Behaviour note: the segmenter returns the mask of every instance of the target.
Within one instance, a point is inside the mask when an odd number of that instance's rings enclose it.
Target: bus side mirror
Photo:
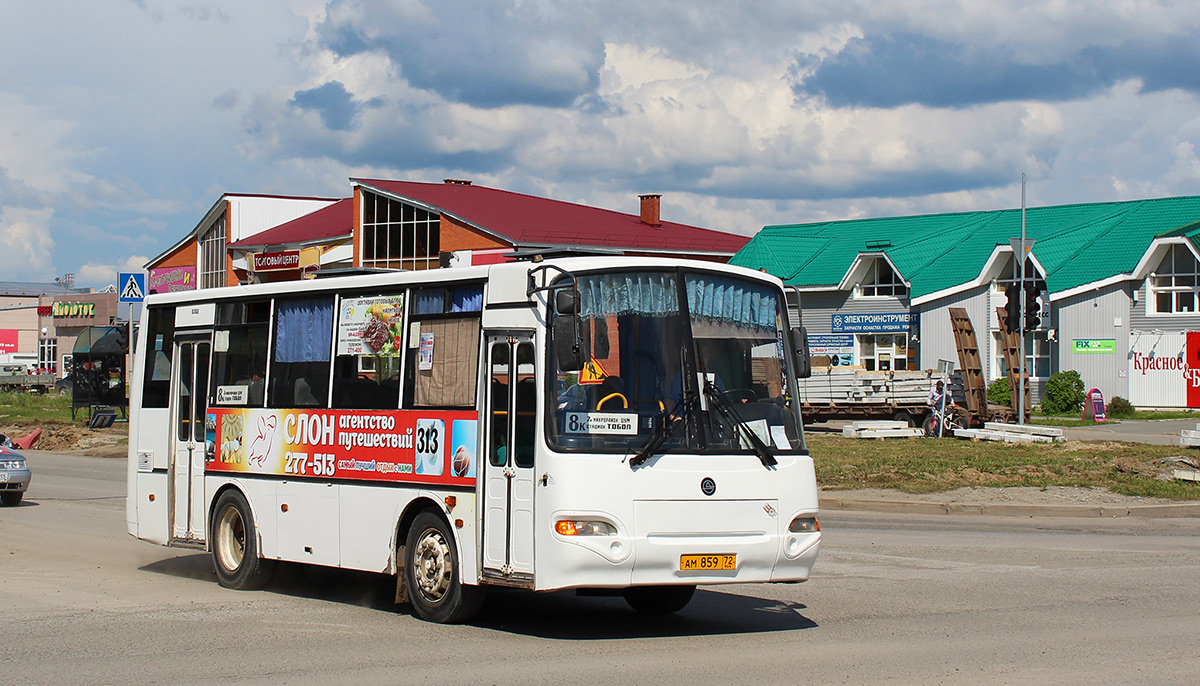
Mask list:
[[[555,353],[559,370],[565,372],[582,370],[584,363],[582,328],[582,319],[576,314],[557,316],[554,321],[554,334]]]
[[[555,292],[555,309],[557,314],[564,315],[577,315],[579,311],[579,305],[577,292],[572,289],[563,288]]]
[[[811,375],[811,360],[807,336],[806,329],[802,327],[796,327],[791,329],[791,335],[793,347],[796,357],[795,365],[797,378],[809,378]]]

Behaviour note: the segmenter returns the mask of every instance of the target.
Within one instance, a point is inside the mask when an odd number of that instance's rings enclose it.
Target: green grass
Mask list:
[[[71,422],[71,395],[42,394],[15,392],[0,393],[0,423],[17,423],[58,421]],[[86,411],[81,414],[86,417]]]
[[[1015,444],[965,441],[951,438],[935,439],[848,440],[844,438],[809,434],[807,440],[815,463],[818,483],[828,489],[883,488],[912,493],[936,492],[971,486],[994,487],[1025,486],[1035,487],[1074,486],[1105,488],[1119,494],[1187,500],[1200,500],[1200,485],[1184,482],[1162,481],[1151,477],[1134,475],[1132,470],[1156,458],[1178,455],[1184,450],[1178,447],[1123,443],[1096,443],[1070,442],[1051,444]]]

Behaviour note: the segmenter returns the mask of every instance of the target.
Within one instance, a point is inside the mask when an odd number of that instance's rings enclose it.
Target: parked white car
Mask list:
[[[19,504],[28,488],[31,480],[31,472],[24,456],[6,447],[0,447],[0,501],[5,506],[15,506]]]

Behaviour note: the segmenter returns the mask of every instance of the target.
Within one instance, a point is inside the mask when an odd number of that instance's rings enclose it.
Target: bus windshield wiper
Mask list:
[[[629,463],[631,468],[639,466],[660,449],[672,435],[681,418],[686,416],[691,406],[699,396],[688,393],[688,397],[674,408],[672,412],[664,417],[663,421],[648,438],[636,455],[630,458]]]
[[[704,393],[714,405],[721,416],[738,430],[747,441],[764,466],[770,468],[778,464],[769,448],[740,416],[726,394],[710,381],[704,381]]]

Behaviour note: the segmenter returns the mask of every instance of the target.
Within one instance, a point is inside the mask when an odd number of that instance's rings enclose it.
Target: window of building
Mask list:
[[[907,288],[904,283],[886,260],[882,259],[874,259],[867,273],[860,286],[861,297],[905,297],[908,293]]]
[[[439,267],[440,243],[440,215],[412,205],[371,193],[363,192],[363,217],[361,238],[362,244],[362,266],[370,268],[421,270]]]
[[[908,342],[907,334],[898,333],[896,334],[870,334],[858,336],[859,348],[859,358],[866,371],[902,371],[910,368]]]
[[[1026,332],[1025,343],[1025,351],[1026,369],[1031,377],[1042,378],[1048,378],[1051,374],[1051,352],[1052,344],[1048,338],[1047,331],[1040,331]],[[1003,346],[999,332],[993,332],[993,350],[992,379],[1007,378],[1007,366],[1004,359]]]
[[[39,339],[38,368],[56,372],[58,349],[58,343],[57,338]]]
[[[213,288],[225,286],[226,242],[226,218],[223,213],[202,236],[200,240],[201,262],[200,288]]]
[[[1199,311],[1197,306],[1200,295],[1200,266],[1189,248],[1184,245],[1171,245],[1166,255],[1149,279],[1150,300],[1154,305],[1154,314],[1193,314]]]

